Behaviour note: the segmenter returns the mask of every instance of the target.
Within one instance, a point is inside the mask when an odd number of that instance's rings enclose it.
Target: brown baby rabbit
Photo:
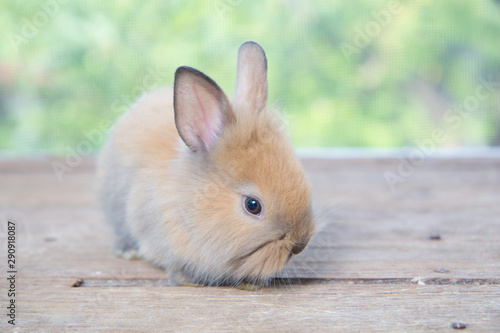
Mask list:
[[[274,110],[266,110],[267,94],[267,61],[264,51],[256,42],[246,42],[239,48],[235,96],[232,104],[213,80],[198,70],[188,67],[178,67],[173,89],[161,88],[145,95],[116,123],[100,155],[97,174],[98,194],[106,215],[115,232],[115,253],[129,259],[136,255],[166,270],[172,285],[223,285],[242,286],[246,284],[262,285],[285,265],[291,257],[304,249],[315,231],[315,224],[311,209],[309,185]]]

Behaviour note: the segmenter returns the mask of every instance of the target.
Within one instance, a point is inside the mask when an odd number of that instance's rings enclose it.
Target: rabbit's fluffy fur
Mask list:
[[[311,209],[310,190],[301,165],[295,157],[290,143],[275,112],[265,108],[267,100],[266,61],[265,54],[257,43],[247,42],[241,46],[238,57],[237,81],[234,102],[230,103],[224,93],[209,77],[189,67],[180,67],[177,71],[173,89],[161,88],[144,95],[115,125],[100,155],[97,173],[98,194],[107,218],[115,232],[115,253],[130,259],[135,253],[140,257],[165,269],[173,285],[237,285],[242,282],[261,284],[283,267],[293,255],[302,251],[315,231],[315,224]],[[255,216],[244,209],[246,197],[257,198],[262,204],[262,212]]]

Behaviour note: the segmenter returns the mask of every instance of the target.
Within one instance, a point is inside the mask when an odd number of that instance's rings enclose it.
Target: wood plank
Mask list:
[[[500,330],[500,304],[498,300],[498,285],[420,285],[408,283],[382,284],[332,283],[268,288],[255,292],[242,291],[228,288],[142,287],[118,288],[114,287],[70,288],[71,279],[38,279],[22,279],[18,287],[25,291],[20,297],[19,320],[28,331],[35,330],[65,331],[70,329],[82,331],[99,329],[133,331],[204,331],[208,332],[261,331],[291,331],[295,332],[326,331],[414,332],[421,331],[449,331],[453,322],[467,323],[467,331],[494,332]]]
[[[500,274],[500,189],[500,162],[496,160],[430,161],[393,193],[388,189],[382,174],[397,161],[354,160],[350,161],[304,161],[311,179],[315,201],[323,212],[321,218],[325,226],[304,252],[295,258],[280,276],[310,278],[434,278],[497,278]],[[0,177],[0,201],[4,220],[9,216],[17,220],[19,227],[20,249],[23,255],[22,264],[36,269],[26,270],[26,274],[56,276],[120,276],[129,274],[133,276],[162,276],[161,272],[141,262],[125,262],[110,255],[111,233],[103,218],[92,192],[92,167],[85,167],[68,175],[60,184],[47,162],[35,164],[32,169],[17,171],[13,166]],[[45,263],[53,261],[63,263],[60,269],[55,270]],[[429,235],[441,234],[441,241],[431,241]],[[447,269],[449,273],[436,273],[440,269]]]
[[[436,276],[435,269],[448,269],[450,276],[466,278],[483,276],[492,278],[500,276],[500,215],[500,159],[482,160],[466,159],[461,160],[430,160],[419,168],[392,192],[385,181],[384,172],[397,170],[399,160],[357,161],[306,161],[306,168],[311,176],[316,201],[324,206],[329,205],[324,218],[327,225],[301,259],[314,271],[322,270],[321,277],[354,277],[358,276],[387,277]],[[429,240],[431,234],[440,234],[441,241]],[[300,270],[302,275],[313,276],[305,270]]]
[[[11,218],[17,222],[18,268],[18,322],[27,331],[91,330],[96,327],[112,330],[198,330],[213,331],[256,330],[305,331],[335,329],[353,331],[414,331],[449,330],[452,321],[466,322],[475,331],[499,331],[500,324],[500,159],[428,159],[392,191],[383,177],[386,171],[396,172],[400,161],[392,159],[305,160],[304,164],[312,184],[314,198],[323,228],[302,254],[293,259],[272,286],[256,292],[246,292],[224,288],[166,288],[167,281],[163,272],[142,261],[126,261],[115,257],[110,253],[111,233],[102,216],[92,190],[93,159],[86,159],[60,182],[50,164],[58,159],[41,158],[34,160],[0,162],[0,248],[6,249],[6,221]],[[86,281],[80,289],[69,287],[79,277]],[[0,262],[6,263],[6,251],[0,251]],[[0,289],[6,291],[7,281],[1,277]],[[431,234],[440,234],[441,240],[429,240]],[[0,330],[6,328],[6,320],[0,322]]]

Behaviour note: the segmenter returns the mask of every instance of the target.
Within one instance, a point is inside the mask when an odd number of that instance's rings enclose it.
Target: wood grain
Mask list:
[[[31,330],[47,329],[60,331],[72,328],[79,331],[100,329],[132,331],[220,331],[224,332],[245,331],[293,331],[297,332],[326,331],[372,331],[388,332],[449,331],[453,322],[466,323],[468,331],[493,332],[500,330],[500,308],[498,300],[498,285],[448,285],[382,284],[328,283],[265,289],[255,292],[242,291],[228,288],[144,287],[92,287],[68,288],[72,281],[68,279],[27,279],[22,281],[19,287],[30,293],[20,298],[21,305],[19,320],[23,325]]]
[[[394,159],[303,160],[311,182],[318,218],[324,226],[304,252],[292,260],[273,285],[256,292],[247,292],[225,288],[169,288],[163,272],[142,261],[125,261],[110,254],[111,233],[102,216],[92,190],[93,159],[86,159],[59,181],[50,165],[55,159],[41,158],[34,160],[0,160],[0,248],[6,249],[6,220],[11,219],[17,223],[18,284],[19,296],[18,320],[21,330],[32,331],[91,330],[95,328],[131,331],[139,330],[236,331],[311,331],[335,329],[349,331],[414,331],[449,330],[453,321],[466,322],[468,330],[493,331],[500,329],[500,186],[500,159],[429,159],[419,166],[392,190],[385,180],[384,172],[395,172],[402,161]],[[2,301],[6,303],[6,279],[1,278]],[[85,281],[79,289],[70,287],[79,277]],[[6,261],[6,251],[0,251],[1,268]],[[3,318],[0,329],[9,328]],[[430,235],[440,235],[440,240],[431,240]]]

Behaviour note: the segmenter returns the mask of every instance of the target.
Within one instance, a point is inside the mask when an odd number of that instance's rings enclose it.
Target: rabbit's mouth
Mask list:
[[[269,244],[276,241],[277,240],[271,240],[261,244],[254,249],[247,253],[243,255],[232,259],[231,262],[236,263],[240,263],[239,266],[241,266],[242,262],[260,250]]]
[[[280,238],[270,240],[263,243],[258,246],[252,250],[243,255],[240,256],[232,259],[231,262],[239,262],[243,261],[257,252],[268,245],[269,244],[276,242],[278,242],[282,240],[286,237],[286,232],[279,237]]]
[[[286,234],[280,235],[280,237],[263,242],[251,250],[233,258],[228,263],[235,275],[243,277],[252,277],[258,279],[266,279],[281,269],[288,261],[292,255],[290,244],[286,244],[289,242],[285,239]]]

